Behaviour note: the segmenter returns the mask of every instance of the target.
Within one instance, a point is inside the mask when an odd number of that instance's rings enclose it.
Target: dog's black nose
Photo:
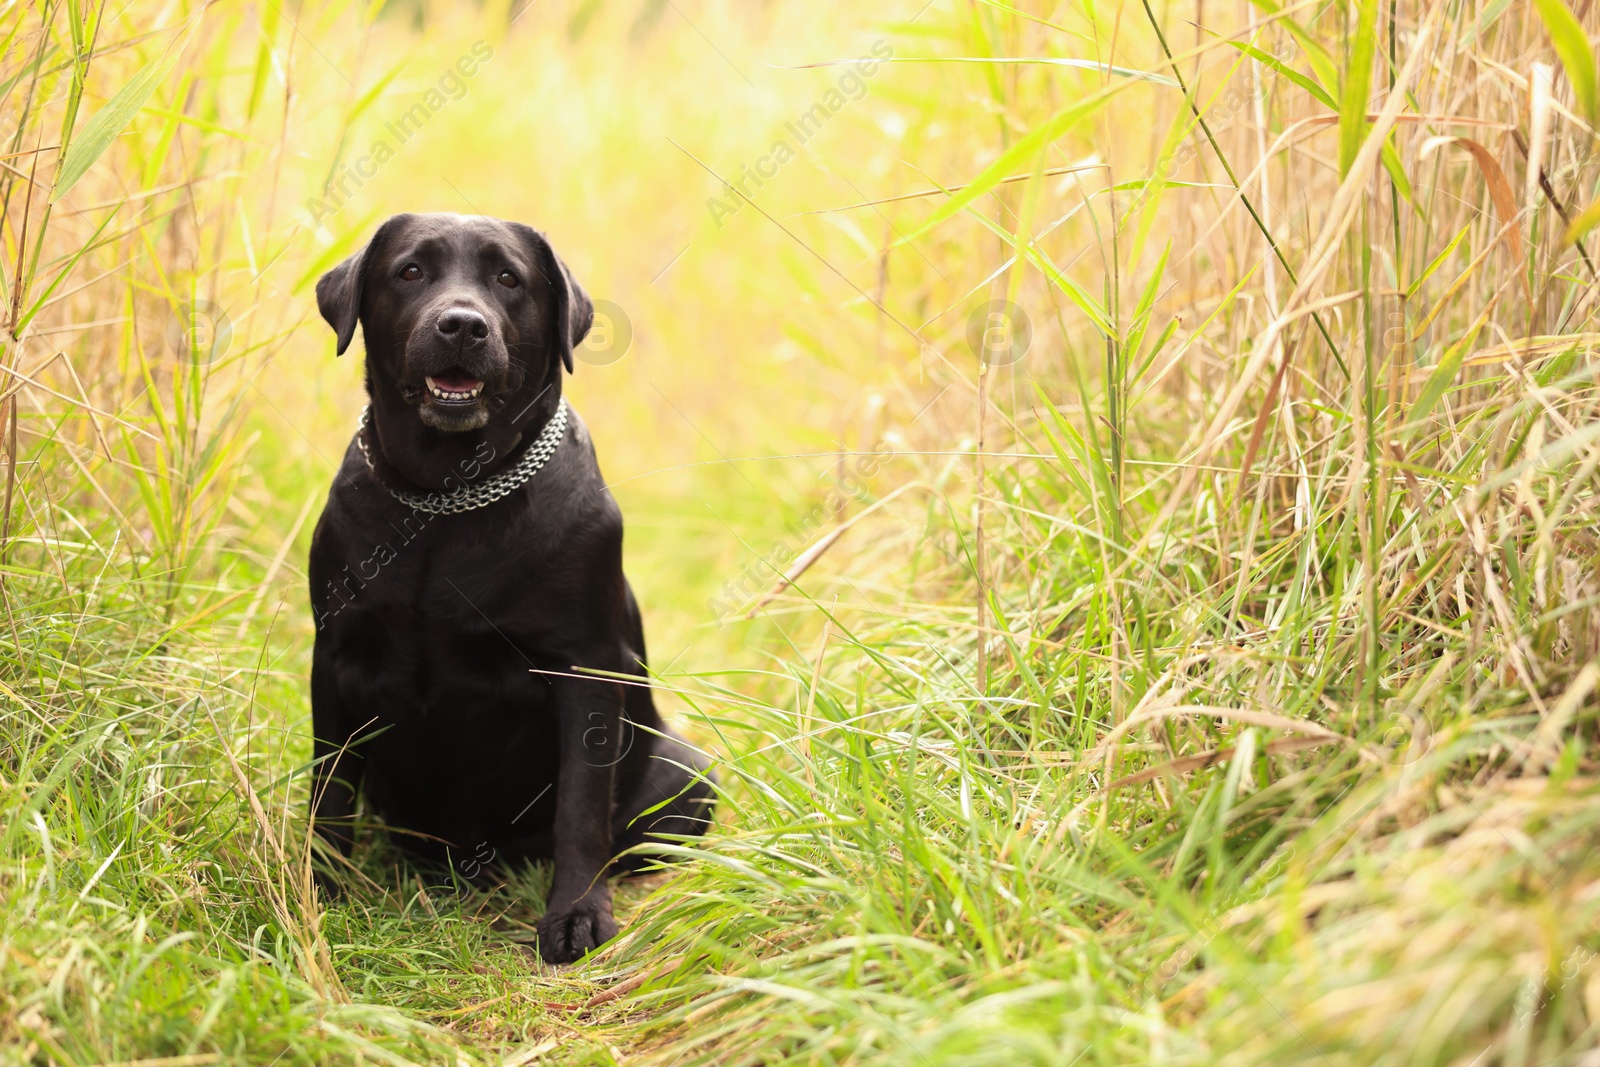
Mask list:
[[[483,341],[488,336],[488,323],[482,315],[470,308],[451,308],[442,313],[436,321],[436,330],[450,340],[470,344]]]

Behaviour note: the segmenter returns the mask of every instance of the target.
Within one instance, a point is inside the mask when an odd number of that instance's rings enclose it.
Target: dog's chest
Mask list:
[[[382,777],[395,782],[432,782],[430,788],[486,782],[508,772],[520,780],[521,768],[554,759],[558,729],[549,673],[553,663],[537,649],[481,618],[476,626],[462,618],[438,619],[400,605],[354,611],[329,637],[339,653],[331,658],[346,722],[370,723],[369,731],[381,731],[370,743],[369,755]]]
[[[326,569],[325,590],[331,615],[342,615],[347,607],[386,612],[408,610],[439,623],[455,622],[470,630],[482,625],[511,626],[524,636],[539,629],[542,620],[559,614],[563,595],[561,560],[550,549],[551,538],[535,524],[524,521],[496,522],[494,515],[440,516],[415,513],[351,523],[338,539],[337,552]]]
[[[451,521],[451,517],[414,516],[405,521],[363,525],[362,536],[343,538],[344,556],[332,577],[323,634],[348,668],[341,685],[350,698],[381,691],[383,703],[404,705],[417,715],[429,712],[435,704],[467,699],[476,703],[523,702],[548,690],[547,680],[533,672],[560,658],[554,649],[565,604],[549,560],[516,529]]]

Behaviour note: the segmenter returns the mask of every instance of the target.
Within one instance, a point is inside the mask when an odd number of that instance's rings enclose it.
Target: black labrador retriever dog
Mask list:
[[[382,223],[365,248],[329,271],[316,285],[318,305],[344,352],[362,325],[369,409],[346,453],[314,535],[309,569],[316,630],[311,682],[315,739],[312,817],[321,839],[348,855],[358,792],[410,852],[452,863],[470,878],[492,864],[553,858],[553,884],[538,930],[541,955],[551,963],[575,961],[616,934],[607,875],[643,865],[637,846],[702,833],[709,819],[714,790],[706,759],[667,730],[652,703],[639,608],[623,572],[621,513],[602,479],[587,428],[562,398],[562,375],[593,322],[592,304],[542,234],[525,225],[475,216],[404,214]]]

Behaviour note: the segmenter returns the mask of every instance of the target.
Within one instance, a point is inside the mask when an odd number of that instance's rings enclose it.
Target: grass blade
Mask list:
[[[151,60],[100,109],[89,118],[82,132],[72,142],[60,162],[51,196],[51,203],[58,201],[71,190],[131,122],[160,83],[166,71],[167,57],[163,54]]]
[[[1339,111],[1338,104],[1329,92],[1311,78],[1294,70],[1269,53],[1252,45],[1243,42],[1229,41],[1230,46],[1244,53],[1306,91],[1315,99],[1331,110]]]
[[[1582,115],[1591,122],[1595,121],[1600,100],[1600,77],[1594,52],[1580,22],[1563,0],[1534,0],[1539,15],[1549,33],[1553,46],[1565,69]]]
[[[1357,24],[1340,90],[1339,159],[1341,177],[1347,174],[1359,151],[1368,125],[1366,118],[1373,62],[1377,49],[1377,22],[1378,0],[1360,0],[1357,12]]]

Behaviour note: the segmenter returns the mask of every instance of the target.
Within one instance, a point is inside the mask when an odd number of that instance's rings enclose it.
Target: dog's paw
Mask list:
[[[537,924],[541,957],[548,963],[562,964],[576,961],[613,938],[617,931],[609,900],[594,901],[582,900],[561,909],[551,909]]]

